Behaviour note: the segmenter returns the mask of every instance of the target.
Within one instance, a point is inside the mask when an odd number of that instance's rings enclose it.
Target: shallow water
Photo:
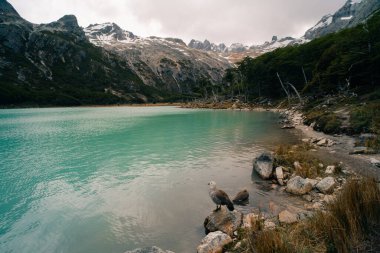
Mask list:
[[[269,112],[253,112],[194,110],[171,107],[113,107],[109,108],[67,108],[0,110],[0,252],[68,252],[73,253],[96,252],[121,253],[134,248],[154,245],[180,253],[193,252],[204,234],[203,220],[215,207],[209,198],[207,182],[213,180],[232,197],[241,188],[246,187],[250,193],[250,205],[242,210],[258,207],[265,211],[270,200],[282,206],[287,204],[278,191],[267,191],[260,180],[251,180],[252,159],[259,151],[277,144],[295,142],[296,136],[290,131],[278,129],[276,114]]]

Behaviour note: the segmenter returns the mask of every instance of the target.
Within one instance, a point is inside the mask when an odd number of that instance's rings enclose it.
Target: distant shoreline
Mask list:
[[[36,109],[41,108],[39,109],[52,108],[92,108],[121,107],[154,107],[175,106],[182,106],[186,103],[147,103],[143,104],[120,104],[100,105],[89,105],[69,106],[60,106],[56,105],[38,106],[28,105],[22,106],[18,106],[0,107],[0,110],[13,109]]]

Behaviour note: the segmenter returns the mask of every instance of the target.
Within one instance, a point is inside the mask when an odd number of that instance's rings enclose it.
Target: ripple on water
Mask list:
[[[253,208],[269,209],[269,203],[273,201],[284,206],[278,197],[281,193],[266,190],[267,183],[251,178],[252,161],[256,154],[277,143],[293,141],[293,135],[278,129],[276,125],[277,117],[272,113],[190,110],[167,107],[140,108],[117,107],[113,108],[63,108],[12,110],[0,110],[0,252],[121,252],[138,247],[155,245],[178,252],[191,252],[203,236],[203,220],[214,207],[208,196],[207,182],[214,179],[231,197],[244,187],[250,191],[250,205],[240,209],[245,212]]]

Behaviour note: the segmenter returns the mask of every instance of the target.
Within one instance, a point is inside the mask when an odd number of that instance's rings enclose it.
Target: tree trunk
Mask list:
[[[282,87],[286,94],[288,99],[288,103],[290,104],[290,95],[288,91],[286,89],[282,81],[278,72],[277,71],[277,76],[279,80]]]

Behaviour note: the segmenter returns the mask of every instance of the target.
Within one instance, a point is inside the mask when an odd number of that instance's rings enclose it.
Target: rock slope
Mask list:
[[[225,59],[213,53],[204,52],[187,47],[180,39],[151,37],[143,38],[123,30],[115,24],[111,23],[99,25],[92,25],[84,29],[78,25],[76,17],[72,15],[66,15],[57,21],[47,24],[33,24],[23,19],[12,6],[5,0],[0,0],[0,105],[66,105],[99,104],[138,102],[153,102],[191,94],[204,79],[210,86],[222,80],[225,69],[231,67],[230,63]]]
[[[195,50],[187,46],[181,39],[152,37],[144,38],[122,29],[116,23],[99,24],[91,25],[84,29],[86,35],[90,42],[97,46],[101,47],[108,51],[118,54],[143,81],[147,85],[177,93],[191,93],[193,88],[199,80],[206,79],[214,83],[220,82],[224,74],[224,70],[232,66],[226,59],[214,53]]]

